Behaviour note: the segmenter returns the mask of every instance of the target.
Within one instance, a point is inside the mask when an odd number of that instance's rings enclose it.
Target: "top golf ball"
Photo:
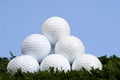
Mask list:
[[[49,40],[45,37],[43,35],[37,34],[33,34],[29,36],[23,41],[22,48],[22,54],[24,54],[32,56],[40,62],[41,60],[49,54],[51,50],[51,46]]]
[[[52,45],[54,46],[59,39],[64,36],[66,36],[70,34],[70,29],[69,25],[66,20],[60,17],[52,17],[48,18],[43,24],[42,27],[42,31],[43,35],[47,37]]]

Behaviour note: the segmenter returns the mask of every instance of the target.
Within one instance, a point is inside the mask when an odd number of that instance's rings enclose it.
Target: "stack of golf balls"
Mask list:
[[[32,72],[32,73],[40,71],[49,71],[50,67],[54,67],[55,72],[56,70],[60,71],[64,70],[65,72],[72,69],[73,70],[79,70],[83,68],[84,68],[89,71],[93,68],[92,67],[95,69],[97,68],[101,70],[102,69],[102,65],[98,58],[90,54],[86,54],[84,45],[80,39],[72,35],[70,35],[70,27],[67,21],[64,19],[60,17],[50,17],[43,23],[41,32],[43,33],[41,34],[32,34],[25,38],[22,44],[22,48],[21,49],[22,55],[14,58],[8,63],[7,67],[8,71],[15,72],[17,72],[18,69],[21,69],[22,72]]]

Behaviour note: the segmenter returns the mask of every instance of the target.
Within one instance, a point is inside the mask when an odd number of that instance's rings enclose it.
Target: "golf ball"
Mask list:
[[[52,54],[43,59],[42,63],[41,61],[40,70],[43,71],[48,70],[49,72],[50,67],[54,67],[54,71],[56,71],[57,68],[59,72],[60,71],[64,70],[65,72],[69,70],[70,70],[70,65],[68,61],[64,56],[57,54]]]
[[[40,34],[33,34],[29,36],[23,41],[22,48],[22,54],[25,55],[29,55],[33,57],[39,61],[37,62],[39,62],[50,53],[51,49],[51,46],[49,40],[47,38]]]
[[[97,69],[97,68],[101,70],[102,69],[102,65],[99,59],[96,57],[90,54],[84,54],[76,58],[72,65],[72,69],[75,70],[79,70],[83,68],[84,68],[89,71],[93,68],[92,67],[95,69]]]
[[[23,56],[19,56],[14,58],[8,63],[7,68],[8,71],[12,71],[13,73],[17,72],[18,69],[21,69],[22,72],[29,72],[33,73],[39,71],[39,65],[37,61],[37,60],[30,56],[26,55],[21,55]]]
[[[67,36],[65,37],[60,39],[56,44],[55,49],[55,53],[60,54],[66,57],[70,63],[72,63],[76,57],[80,55],[85,53],[85,49],[83,43],[82,44],[81,40],[74,36]]]
[[[61,37],[66,36],[70,34],[70,29],[69,25],[66,20],[60,17],[51,17],[49,18],[43,23],[42,28],[42,34],[47,37],[52,45],[55,45],[56,43]]]

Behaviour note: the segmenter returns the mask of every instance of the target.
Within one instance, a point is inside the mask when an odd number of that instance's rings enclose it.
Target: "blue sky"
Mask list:
[[[15,56],[21,55],[21,45],[23,41],[28,35],[36,33],[41,33],[41,27],[44,21],[48,18],[54,16],[58,16],[62,17],[66,19],[70,25],[71,31],[71,35],[77,36],[80,40],[81,39],[86,49],[86,53],[92,54],[96,56],[102,56],[106,55],[110,56],[114,54],[118,56],[120,56],[120,0],[0,0],[0,57],[10,57],[9,51],[12,51]]]

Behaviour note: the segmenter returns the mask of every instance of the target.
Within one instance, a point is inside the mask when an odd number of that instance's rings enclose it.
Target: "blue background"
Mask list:
[[[105,55],[110,56],[114,54],[118,56],[120,56],[120,0],[0,0],[0,57],[10,57],[9,51],[12,51],[14,55],[19,56],[17,55],[21,55],[21,45],[24,39],[29,35],[35,33],[41,33],[41,27],[44,21],[48,18],[54,16],[58,16],[62,17],[66,19],[70,25],[71,31],[71,35],[77,36],[80,40],[81,39],[84,44],[86,49],[86,53],[92,54],[99,57],[99,56],[103,56]]]

